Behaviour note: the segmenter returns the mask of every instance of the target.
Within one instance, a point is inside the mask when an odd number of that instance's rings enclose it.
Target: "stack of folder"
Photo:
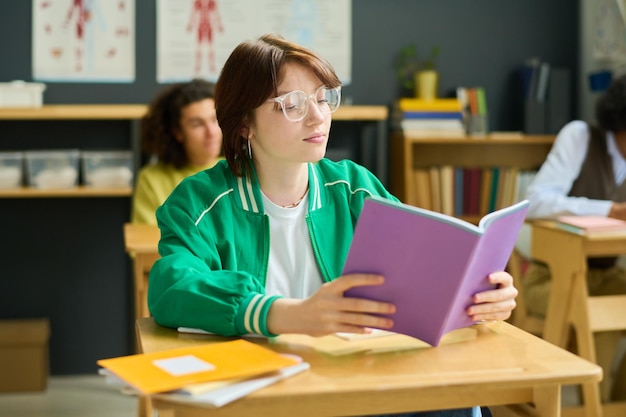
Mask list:
[[[192,402],[211,407],[219,407],[252,392],[308,369],[309,364],[292,355],[283,355],[246,340],[242,339],[233,341],[192,346],[151,353],[132,355],[96,361],[103,368],[100,373],[106,376],[110,382],[117,384],[126,392],[141,395],[164,396],[175,401]]]
[[[430,137],[445,137],[452,138],[465,136],[465,127],[463,121],[463,117],[462,106],[460,100],[456,98],[441,98],[429,100],[414,98],[400,98],[397,103],[394,118],[395,127],[401,129],[405,136]]]

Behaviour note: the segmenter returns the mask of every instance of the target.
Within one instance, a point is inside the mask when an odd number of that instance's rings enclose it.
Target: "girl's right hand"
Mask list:
[[[392,314],[396,310],[393,304],[364,299],[344,297],[344,292],[352,287],[382,285],[384,281],[383,276],[370,274],[350,274],[338,278],[330,282],[324,283],[318,291],[310,297],[302,300],[296,299],[281,298],[274,301],[268,313],[267,322],[268,331],[274,334],[295,333],[305,334],[313,336],[321,336],[337,332],[358,333],[367,333],[370,328],[376,328],[387,329],[393,327],[393,321],[386,317],[381,317],[377,314]]]

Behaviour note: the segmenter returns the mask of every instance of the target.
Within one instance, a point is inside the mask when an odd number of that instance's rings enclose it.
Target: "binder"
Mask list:
[[[546,133],[555,134],[567,123],[572,120],[571,107],[571,73],[569,69],[563,68],[553,68],[550,75],[550,79],[548,91]]]

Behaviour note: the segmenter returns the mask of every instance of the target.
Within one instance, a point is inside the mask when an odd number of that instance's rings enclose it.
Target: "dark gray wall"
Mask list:
[[[344,94],[352,97],[355,104],[390,104],[403,92],[398,88],[392,63],[401,47],[414,41],[420,52],[427,53],[434,45],[440,45],[442,50],[438,65],[441,76],[440,94],[444,95],[454,90],[455,86],[485,86],[492,129],[499,130],[518,128],[515,114],[517,103],[515,68],[529,57],[536,56],[556,66],[577,70],[579,5],[571,0],[535,0],[513,1],[489,0],[353,0],[352,13],[353,45],[352,84],[344,89]],[[155,52],[156,8],[154,0],[137,0],[137,40],[136,81],[131,84],[50,83],[44,95],[45,103],[144,103],[150,100],[160,87],[156,82]],[[31,26],[30,1],[0,0],[2,11],[0,15],[0,82],[15,79],[31,80]]]
[[[94,372],[98,358],[130,353],[132,346],[130,263],[123,250],[122,223],[129,218],[129,198],[50,199],[0,199],[0,206],[0,318],[46,316],[52,318],[51,369],[54,374]],[[502,130],[521,128],[515,68],[528,57],[537,56],[557,66],[570,68],[576,74],[578,43],[578,4],[570,0],[535,0],[513,1],[491,0],[353,0],[353,83],[344,89],[344,95],[352,97],[354,104],[390,104],[401,94],[392,64],[400,48],[413,41],[423,53],[438,45],[443,49],[437,66],[441,75],[440,94],[445,95],[459,85],[486,87],[491,129]],[[44,94],[44,103],[147,103],[161,86],[156,83],[155,52],[155,0],[137,0],[137,78],[131,84],[49,83]],[[73,146],[81,148],[128,147],[130,139],[127,124],[115,122],[5,122],[0,122],[0,149],[48,148]],[[0,0],[0,82],[21,79],[31,82],[31,1]],[[332,133],[343,136],[343,130],[334,128]]]
[[[391,104],[401,93],[392,68],[400,47],[415,41],[419,53],[426,54],[436,45],[442,46],[437,67],[441,76],[440,95],[447,95],[458,86],[485,86],[492,130],[521,129],[520,101],[515,68],[529,57],[536,56],[558,67],[566,67],[576,72],[578,53],[578,3],[570,0],[535,0],[513,1],[483,0],[393,0],[389,1],[353,0],[353,84],[344,92],[353,96],[355,103],[378,104]]]

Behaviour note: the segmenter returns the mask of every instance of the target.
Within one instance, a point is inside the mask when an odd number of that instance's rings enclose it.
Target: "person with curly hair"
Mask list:
[[[220,159],[222,144],[222,133],[217,121],[214,97],[214,85],[204,80],[195,79],[190,82],[175,84],[160,92],[151,104],[147,113],[141,121],[141,134],[142,150],[157,160],[143,167],[139,172],[135,187],[132,204],[131,223],[156,224],[155,211],[165,200],[180,181],[188,176],[213,166]]]
[[[614,80],[606,91],[596,102],[595,111],[596,125],[578,120],[569,122],[559,132],[550,152],[527,191],[527,197],[530,202],[527,218],[555,218],[562,215],[597,215],[626,220],[626,74]],[[620,337],[619,332],[606,332],[596,336],[596,349],[599,363],[605,371],[600,391],[604,401],[626,400],[626,358],[622,358],[622,364],[613,384],[611,371]],[[619,266],[615,257],[607,258],[589,258],[587,282],[590,295],[626,294],[626,270]],[[532,261],[522,281],[528,311],[531,315],[545,317],[550,289],[550,273],[546,265]]]

